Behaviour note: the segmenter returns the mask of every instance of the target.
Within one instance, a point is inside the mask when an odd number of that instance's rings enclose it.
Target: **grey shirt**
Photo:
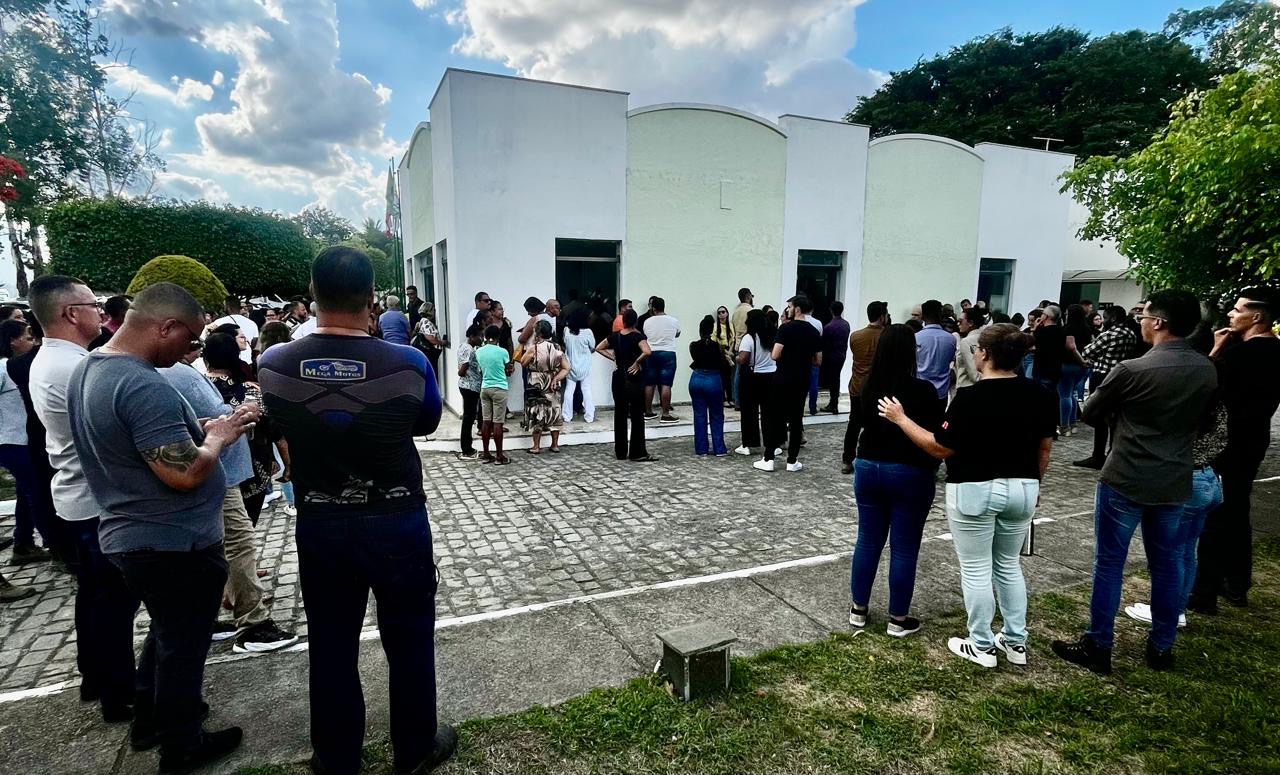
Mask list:
[[[1218,384],[1214,364],[1183,341],[1177,340],[1158,345],[1142,357],[1120,362],[1111,371],[1083,407],[1083,419],[1091,425],[1114,423],[1113,448],[1102,469],[1101,480],[1129,500],[1144,505],[1176,505],[1187,501],[1192,495],[1192,446],[1209,400]]]
[[[187,402],[199,418],[210,418],[233,413],[234,409],[224,402],[220,392],[207,377],[185,362],[180,361],[173,366],[157,370]],[[236,485],[252,478],[254,474],[248,436],[242,436],[234,443],[224,448],[219,456],[229,485]]]
[[[118,553],[144,549],[163,551],[194,551],[222,541],[222,506],[227,480],[220,465],[198,488],[186,493],[168,487],[152,472],[141,452],[186,441],[202,444],[204,437],[193,409],[147,361],[128,355],[106,355],[99,351],[88,354],[75,369],[68,388],[67,403],[74,439],[88,485],[101,509],[99,536],[103,553]]]

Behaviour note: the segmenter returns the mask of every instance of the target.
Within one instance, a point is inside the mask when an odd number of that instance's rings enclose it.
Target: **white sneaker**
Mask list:
[[[851,604],[849,611],[849,624],[854,627],[861,628],[866,627],[869,611],[869,607],[860,611],[855,606]]]
[[[297,517],[297,511],[295,506],[287,505],[284,508],[284,512],[287,516],[292,517]]]
[[[760,460],[753,463],[753,467],[758,470],[768,472],[775,472],[775,462],[772,460]]]
[[[1151,624],[1153,620],[1151,609],[1149,604],[1145,603],[1137,603],[1125,607],[1124,612],[1128,617],[1136,621],[1147,624]],[[1185,614],[1180,614],[1177,627],[1184,630],[1187,626],[1187,619]]]
[[[1027,665],[1027,650],[1025,645],[1010,643],[1006,641],[1002,632],[995,635],[994,644],[997,649],[1005,654],[1007,661],[1016,665]]]
[[[734,449],[734,453],[744,456],[751,456],[752,454],[751,449],[745,446],[740,446]]]
[[[951,637],[948,641],[948,648],[953,654],[986,668],[995,668],[997,664],[997,651],[994,645],[986,650],[982,650],[968,638]]]
[[[274,489],[264,498],[264,504],[270,503],[278,499],[283,497],[283,492],[278,489]]]
[[[788,463],[786,466],[786,470],[789,472],[800,472],[803,468],[803,464],[798,461],[794,463]]]

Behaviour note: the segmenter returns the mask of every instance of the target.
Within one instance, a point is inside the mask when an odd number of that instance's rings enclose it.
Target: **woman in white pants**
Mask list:
[[[880,416],[900,426],[915,445],[947,463],[946,510],[960,569],[969,633],[968,638],[951,637],[947,646],[957,656],[988,668],[996,667],[999,651],[1013,664],[1027,664],[1026,591],[1019,555],[1033,518],[1058,421],[1058,397],[1017,373],[1030,343],[1027,336],[1010,324],[996,324],[982,330],[974,357],[981,377],[977,384],[959,390],[949,408],[940,432],[926,431],[906,416],[895,398],[880,399]],[[991,628],[998,601],[1003,623],[1002,632],[994,635]]]
[[[593,334],[587,326],[587,311],[582,309],[574,313],[568,324],[564,333],[564,350],[570,365],[570,371],[565,383],[562,405],[562,415],[566,422],[573,419],[573,406],[575,390],[581,390],[584,421],[593,424],[595,417],[595,410],[590,381],[592,362],[592,354],[596,344]]]

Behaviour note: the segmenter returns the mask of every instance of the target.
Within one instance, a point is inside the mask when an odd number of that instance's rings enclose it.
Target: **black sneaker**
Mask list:
[[[275,651],[292,645],[299,640],[298,636],[294,633],[280,629],[273,620],[268,619],[260,623],[246,629],[237,636],[233,648],[234,653],[259,653]]]
[[[211,638],[213,642],[219,642],[234,638],[238,630],[234,623],[225,621],[215,621],[213,628]]]
[[[439,724],[433,739],[433,749],[430,758],[423,762],[417,767],[410,771],[410,775],[426,775],[452,757],[456,749],[457,743],[457,735],[455,730],[450,724]]]
[[[14,565],[19,565],[50,560],[52,556],[48,550],[32,545],[14,546],[10,563]]]
[[[1094,644],[1087,636],[1082,636],[1077,642],[1053,641],[1051,645],[1052,651],[1058,656],[1064,660],[1085,668],[1100,675],[1110,675],[1112,671],[1111,657],[1113,652],[1109,649],[1103,649]]]
[[[184,775],[225,756],[241,745],[243,737],[241,727],[231,727],[217,732],[201,732],[198,741],[193,745],[180,749],[163,749],[160,757],[159,770],[160,775]]]
[[[1247,593],[1232,593],[1225,590],[1219,592],[1219,596],[1234,607],[1243,608],[1248,608],[1248,600]]]
[[[135,709],[134,714],[134,721],[130,731],[130,744],[132,749],[139,752],[153,749],[160,744],[163,734],[156,722],[154,712],[139,711]],[[200,717],[202,722],[207,719],[210,713],[210,706],[205,702],[201,702]]]
[[[1172,648],[1166,649],[1162,651],[1155,648],[1153,644],[1148,640],[1146,646],[1146,661],[1149,668],[1156,671],[1171,671],[1174,667],[1174,657]]]
[[[1216,597],[1200,597],[1192,595],[1187,604],[1187,610],[1196,613],[1204,615],[1217,615],[1219,611]]]
[[[919,631],[921,627],[921,623],[919,619],[909,616],[899,620],[890,618],[887,625],[887,634],[892,637],[899,638],[903,638],[913,634]]]
[[[654,421],[658,419],[659,415],[657,413],[646,412],[644,415],[644,421]]]
[[[1087,468],[1100,471],[1103,466],[1103,461],[1097,459],[1091,456],[1091,457],[1071,462],[1073,466],[1078,467]]]
[[[102,715],[105,723],[122,723],[134,720],[134,711],[132,705],[122,704],[108,704],[104,703],[101,707]]]

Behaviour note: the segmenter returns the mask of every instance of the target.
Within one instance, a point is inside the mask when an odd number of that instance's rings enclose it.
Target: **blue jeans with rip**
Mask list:
[[[1114,645],[1114,622],[1120,603],[1125,561],[1133,534],[1141,526],[1151,579],[1151,596],[1152,624],[1149,640],[1154,647],[1162,651],[1172,647],[1175,640],[1181,585],[1178,538],[1185,505],[1144,505],[1127,498],[1103,482],[1098,482],[1095,503],[1096,552],[1090,608],[1090,625],[1086,635],[1099,647],[1110,650]]]
[[[950,483],[946,485],[946,512],[961,573],[962,588],[971,640],[980,648],[989,649],[995,641],[991,626],[998,604],[1003,623],[1003,634],[1007,642],[1022,645],[1026,643],[1027,592],[1019,555],[1034,515],[1040,484],[1036,479],[1006,478],[980,482]]]
[[[693,371],[689,383],[689,388],[694,418],[694,440],[695,452],[699,455],[705,455],[712,451],[717,455],[728,454],[724,438],[724,420],[723,387],[719,371],[698,369]],[[708,443],[708,423],[710,427],[710,443]]]
[[[890,544],[888,613],[892,616],[905,616],[909,613],[914,591],[918,558],[924,526],[935,491],[934,470],[900,463],[883,462],[858,458],[854,464],[854,493],[857,506],[858,530],[851,571],[851,600],[858,607],[867,606],[885,542]]]
[[[1196,579],[1197,571],[1197,553],[1199,540],[1209,514],[1223,502],[1222,483],[1214,469],[1209,465],[1194,471],[1192,480],[1193,486],[1192,498],[1185,504],[1177,536],[1177,555],[1181,581],[1178,602],[1178,614],[1185,611]]]

